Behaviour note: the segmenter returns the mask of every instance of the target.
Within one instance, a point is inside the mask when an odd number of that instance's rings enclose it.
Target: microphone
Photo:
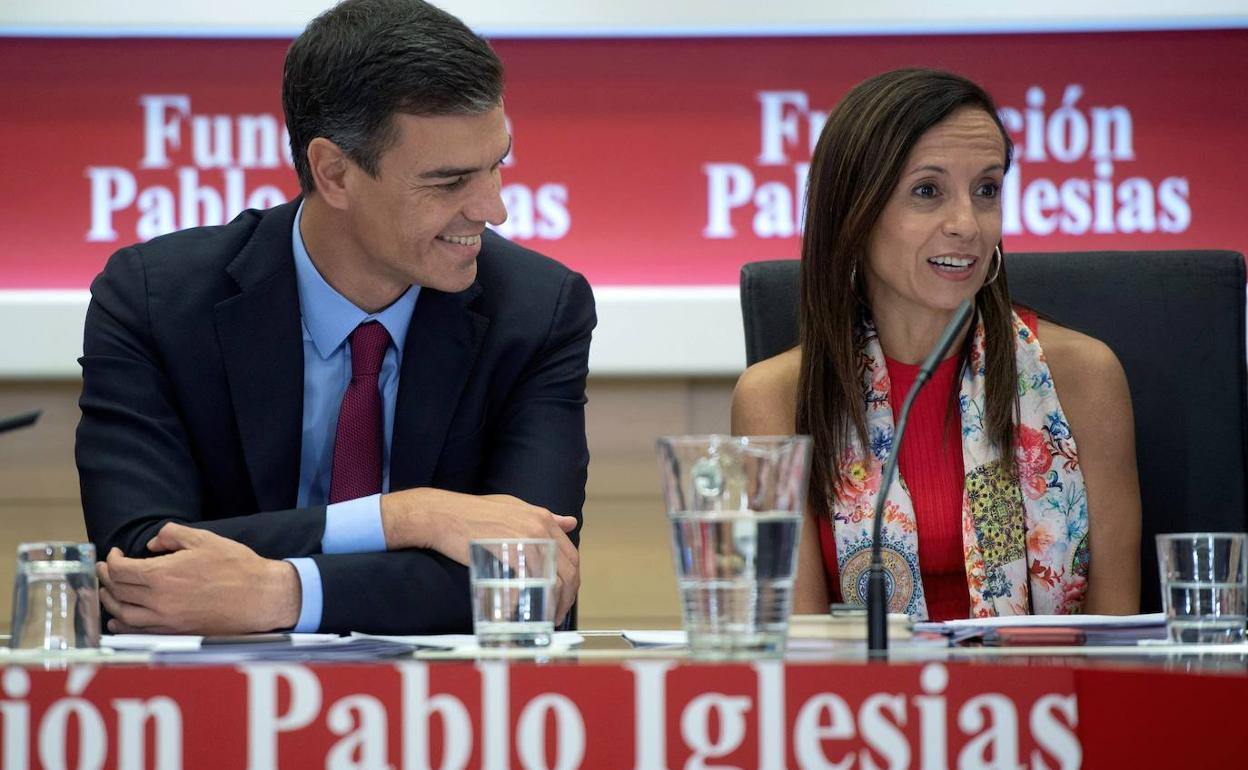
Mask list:
[[[36,421],[41,414],[41,409],[5,418],[0,418],[0,433],[2,433],[31,425]]]
[[[970,298],[960,304],[921,366],[915,381],[907,394],[896,424],[890,455],[883,470],[880,489],[875,502],[872,530],[872,548],[868,579],[868,657],[874,659],[887,658],[887,610],[885,592],[885,571],[882,561],[882,528],[883,510],[887,492],[895,478],[900,449],[910,410],[915,399],[934,371],[947,354],[959,332],[970,316],[973,308]]]

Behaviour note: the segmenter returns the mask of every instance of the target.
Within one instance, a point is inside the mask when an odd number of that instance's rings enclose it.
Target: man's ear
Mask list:
[[[309,144],[307,150],[307,158],[317,193],[333,208],[344,210],[349,207],[349,197],[347,189],[347,177],[353,165],[342,149],[332,141],[323,137],[316,137]]]

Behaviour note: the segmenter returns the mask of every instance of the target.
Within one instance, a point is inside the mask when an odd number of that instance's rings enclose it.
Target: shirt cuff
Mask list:
[[[290,558],[285,560],[295,568],[300,578],[302,601],[298,622],[292,631],[296,633],[315,633],[320,628],[323,608],[323,589],[319,569],[311,558]]]
[[[327,505],[325,527],[321,545],[323,554],[362,553],[384,552],[386,547],[380,508],[380,493],[369,496]]]

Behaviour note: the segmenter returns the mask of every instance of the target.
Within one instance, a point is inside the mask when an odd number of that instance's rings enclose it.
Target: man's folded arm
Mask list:
[[[524,372],[504,406],[487,455],[481,492],[511,495],[556,513],[581,519],[588,462],[584,415],[589,342],[596,319],[592,291],[582,276],[570,272],[564,283],[544,345]],[[324,587],[319,629],[326,632],[362,630],[378,633],[434,633],[465,632],[471,628],[471,604],[467,567],[434,550],[422,549],[386,553],[326,554],[311,557]],[[569,533],[575,543],[577,532]]]
[[[325,507],[273,511],[204,520],[205,488],[151,330],[145,273],[138,250],[130,247],[117,253],[94,283],[84,331],[83,386],[75,450],[88,535],[104,556],[113,546],[132,556],[147,555],[146,544],[169,521],[210,530],[242,543],[270,559],[319,553],[325,528]]]
[[[471,605],[467,567],[432,550],[408,550],[385,553],[346,554],[322,554],[311,557],[323,585],[322,613],[315,630],[328,633],[366,632],[400,634],[464,633],[472,629]],[[299,630],[312,630],[311,625]]]
[[[591,288],[582,275],[570,272],[565,278],[544,346],[522,375],[500,415],[500,425],[491,448],[483,485],[487,492],[509,494],[557,514],[577,517],[578,526],[568,537],[578,543],[589,457],[585,429],[585,393],[590,342],[596,321],[595,304]]]

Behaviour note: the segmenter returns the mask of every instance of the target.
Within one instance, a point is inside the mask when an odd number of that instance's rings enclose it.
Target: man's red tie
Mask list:
[[[384,326],[374,321],[359,325],[350,336],[352,377],[344,393],[337,424],[329,500],[330,504],[378,493],[382,485],[382,444],[383,440],[382,403],[379,387],[379,373],[390,337]]]

